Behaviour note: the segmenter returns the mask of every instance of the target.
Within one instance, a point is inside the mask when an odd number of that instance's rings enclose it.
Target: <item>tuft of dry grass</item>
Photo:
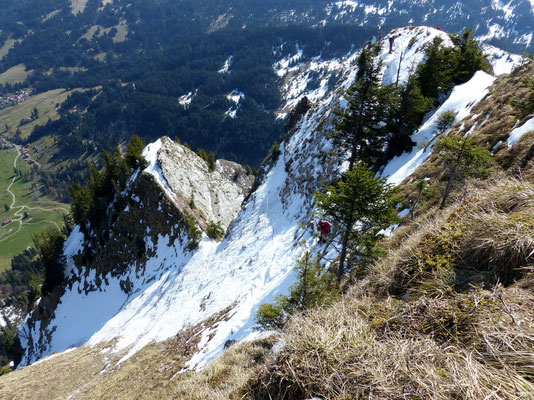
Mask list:
[[[463,290],[474,284],[493,285],[499,282],[508,285],[523,275],[525,267],[534,263],[534,184],[522,179],[499,175],[489,180],[472,182],[463,189],[463,197],[442,212],[436,214],[435,209],[399,230],[388,244],[388,255],[374,269],[369,278],[376,291],[384,291],[397,296],[444,295],[453,290]]]
[[[153,399],[215,400],[226,399],[240,399],[244,397],[243,389],[249,381],[255,377],[260,371],[260,367],[272,354],[270,350],[275,341],[273,337],[252,342],[247,342],[236,345],[231,348],[202,371],[198,373],[190,371],[166,383],[154,392]]]
[[[465,264],[473,266],[480,270],[487,270],[492,272],[496,280],[508,285],[523,274],[523,267],[534,263],[534,185],[527,181],[518,179],[498,177],[491,182],[484,182],[483,186],[471,185],[468,191],[469,199],[465,201],[468,210],[459,214],[459,219],[464,227],[465,232],[459,245],[459,255]]]

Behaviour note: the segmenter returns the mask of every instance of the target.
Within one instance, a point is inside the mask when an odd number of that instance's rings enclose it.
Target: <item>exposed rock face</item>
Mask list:
[[[161,147],[158,152],[158,164],[171,192],[171,197],[175,199],[179,208],[184,209],[198,217],[199,224],[204,227],[210,222],[219,222],[225,230],[241,208],[241,203],[249,193],[254,182],[254,176],[248,174],[244,167],[234,162],[223,160],[217,160],[215,171],[210,171],[205,161],[189,149],[176,143],[165,136],[161,141]]]

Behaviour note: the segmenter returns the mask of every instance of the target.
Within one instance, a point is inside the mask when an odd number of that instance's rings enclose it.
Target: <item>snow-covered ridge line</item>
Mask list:
[[[347,71],[353,69],[360,50],[354,49],[342,57],[331,59],[324,59],[317,57],[308,61],[300,61],[303,57],[303,49],[297,46],[297,52],[278,61],[273,66],[275,71],[282,80],[281,90],[283,95],[284,101],[278,112],[278,117],[283,119],[305,95],[313,103],[317,103],[328,96],[330,92],[339,88],[338,84]],[[448,34],[440,29],[426,26],[416,26],[395,29],[382,38],[380,42],[381,51],[379,55],[383,63],[383,84],[404,83],[415,70],[416,66],[423,61],[425,54],[424,49],[438,37],[443,40],[443,46],[452,46],[453,44]],[[495,75],[509,73],[515,68],[526,61],[522,55],[512,54],[492,46],[483,44],[482,48],[494,70]],[[389,45],[392,38],[392,46]]]

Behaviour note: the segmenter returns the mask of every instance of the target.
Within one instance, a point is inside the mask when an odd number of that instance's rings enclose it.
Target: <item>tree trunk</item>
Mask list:
[[[445,205],[447,199],[449,195],[453,179],[454,179],[458,165],[459,165],[465,148],[466,143],[466,139],[464,137],[464,140],[460,149],[460,151],[456,160],[456,162],[453,166],[445,191],[443,195],[442,201],[440,205],[440,209],[443,209]]]
[[[352,229],[352,227],[355,221],[354,214],[353,216],[354,210],[354,203],[352,203],[350,210],[350,216],[346,226],[342,241],[342,246],[340,258],[339,266],[337,274],[338,282],[341,282],[342,277],[345,271],[345,259],[346,261],[348,243]]]

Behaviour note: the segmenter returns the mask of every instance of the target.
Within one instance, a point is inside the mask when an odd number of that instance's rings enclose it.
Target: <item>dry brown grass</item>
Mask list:
[[[283,334],[286,345],[276,360],[266,365],[261,376],[248,385],[248,396],[257,399],[303,399],[315,396],[332,399],[534,399],[534,275],[530,271],[534,269],[534,184],[520,179],[500,176],[491,181],[470,183],[464,198],[441,212],[431,211],[400,229],[388,243],[388,255],[372,271],[366,280],[360,282],[340,301],[331,307],[312,311],[293,320]]]
[[[268,367],[260,378],[251,384],[250,391],[256,399],[303,399],[315,396],[330,399],[529,399],[534,397],[532,348],[534,337],[529,325],[533,322],[531,310],[523,306],[517,308],[522,311],[523,325],[513,324],[509,316],[498,308],[494,292],[481,292],[470,296],[462,295],[457,300],[459,304],[467,303],[474,309],[462,318],[461,311],[442,301],[420,301],[416,304],[405,303],[390,310],[387,303],[378,303],[371,297],[348,296],[335,306],[294,320],[285,333],[286,346],[277,361]],[[467,326],[469,337],[476,345],[464,345],[458,338],[457,328]],[[520,314],[515,308],[516,303],[506,302],[518,318]]]
[[[4,400],[44,400],[63,399],[94,379],[98,379],[100,372],[104,365],[104,356],[101,352],[102,347],[88,348],[84,347],[71,352],[57,356],[43,362],[29,366],[0,377],[0,398]]]
[[[110,352],[111,344],[105,344],[95,347],[82,347],[68,353],[57,355],[47,360],[21,369],[0,377],[0,396],[2,400],[104,399],[237,399],[242,397],[242,391],[248,381],[259,373],[259,366],[265,362],[276,339],[272,337],[252,342],[248,342],[231,346],[222,356],[199,373],[188,371],[181,373],[185,369],[187,361],[197,352],[202,330],[216,323],[226,316],[226,311],[186,330],[175,337],[163,342],[150,344],[123,362],[118,363],[126,352],[116,353]]]
[[[434,209],[399,230],[388,244],[388,256],[379,263],[369,277],[376,291],[382,290],[398,296],[415,295],[442,295],[449,291],[463,289],[473,284],[493,285],[499,282],[508,285],[524,273],[524,267],[534,263],[534,184],[524,179],[518,179],[501,174],[489,180],[472,182],[461,191],[460,200],[441,212]]]
[[[157,399],[211,400],[234,399],[241,399],[244,395],[244,388],[248,382],[259,374],[260,368],[267,359],[272,356],[271,349],[274,342],[274,337],[253,342],[246,342],[233,347],[199,373],[188,372],[166,383],[155,391],[152,398]]]

